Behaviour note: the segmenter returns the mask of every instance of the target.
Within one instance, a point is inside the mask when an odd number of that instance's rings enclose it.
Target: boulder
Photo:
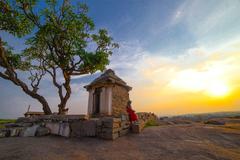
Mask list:
[[[19,134],[23,137],[30,137],[35,136],[37,128],[40,126],[38,125],[33,125],[32,127],[28,127],[22,130],[23,131]]]
[[[50,132],[50,130],[49,129],[45,127],[40,126],[37,128],[36,135],[37,136],[45,136],[49,134]]]

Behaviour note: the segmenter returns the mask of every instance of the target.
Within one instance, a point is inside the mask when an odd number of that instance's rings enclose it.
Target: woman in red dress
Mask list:
[[[135,112],[132,108],[131,105],[131,101],[129,100],[127,104],[127,108],[126,106],[129,117],[129,119],[131,123],[137,121],[138,119],[138,118]]]

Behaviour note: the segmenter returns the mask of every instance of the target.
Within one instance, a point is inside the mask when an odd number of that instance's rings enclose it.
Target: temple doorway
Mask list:
[[[93,102],[94,100],[93,105],[93,114],[98,115],[100,112],[100,97],[102,89],[100,88],[96,88],[94,94]]]

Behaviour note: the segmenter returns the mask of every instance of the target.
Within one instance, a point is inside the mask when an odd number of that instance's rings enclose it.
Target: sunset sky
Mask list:
[[[117,75],[127,82],[133,89],[130,93],[130,97],[133,102],[133,108],[137,111],[141,111],[154,112],[158,115],[176,115],[181,114],[240,110],[240,0],[179,0],[175,1],[163,0],[123,0],[119,1],[107,0],[85,0],[89,7],[89,15],[94,21],[97,28],[106,28],[114,39],[120,46],[119,50],[115,50],[108,67],[113,69]],[[9,82],[0,78],[0,118],[8,118],[20,116],[27,110],[27,106],[32,105],[31,110],[36,110],[41,111],[41,105],[36,101],[26,95],[18,88]],[[86,112],[88,93],[83,87],[101,74],[97,73],[93,75],[87,75],[80,77],[75,77],[72,82],[73,88],[73,93],[68,105],[71,114],[80,114]],[[58,99],[56,90],[50,87],[52,82],[45,78],[42,85],[41,93],[47,96],[53,110],[57,112],[57,105]],[[0,32],[0,36],[12,46],[13,46],[16,52],[20,51],[25,48],[24,39],[18,39],[5,32]]]

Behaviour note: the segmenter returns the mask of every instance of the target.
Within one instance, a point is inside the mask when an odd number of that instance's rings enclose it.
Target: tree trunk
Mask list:
[[[71,95],[71,89],[70,84],[71,78],[69,74],[67,73],[69,72],[63,71],[63,75],[65,79],[65,83],[63,85],[66,91],[66,94],[65,95],[61,100],[60,104],[58,105],[59,109],[58,111],[60,111],[57,113],[61,115],[62,113],[63,115],[67,113],[68,109],[67,107],[66,109],[66,104],[69,99]]]
[[[48,115],[48,114],[52,114],[51,110],[45,98],[42,96],[38,94],[33,90],[30,90],[27,85],[27,84],[22,81],[18,78],[17,74],[8,62],[6,56],[4,52],[4,50],[1,39],[0,37],[0,67],[2,67],[6,69],[5,73],[0,72],[0,77],[6,80],[8,80],[15,84],[17,86],[21,87],[22,89],[26,94],[39,101],[42,105],[44,113]]]

